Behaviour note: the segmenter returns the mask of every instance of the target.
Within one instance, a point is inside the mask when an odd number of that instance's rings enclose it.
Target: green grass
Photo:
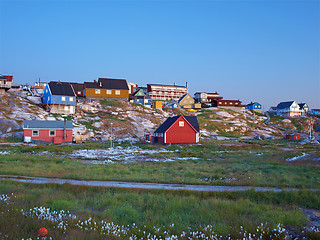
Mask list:
[[[50,207],[54,210],[68,210],[82,219],[87,219],[91,217],[97,221],[104,220],[121,225],[131,225],[135,223],[138,227],[151,231],[155,227],[175,225],[170,231],[176,234],[182,231],[186,231],[188,227],[197,230],[201,226],[212,225],[215,231],[220,234],[236,236],[241,226],[250,231],[254,231],[257,225],[267,222],[272,225],[279,223],[299,229],[308,221],[298,207],[307,207],[320,208],[320,192],[310,192],[306,191],[294,192],[265,192],[261,193],[253,191],[234,193],[222,193],[152,190],[128,190],[112,188],[104,188],[51,184],[37,185],[17,183],[6,181],[0,181],[0,194],[9,194],[14,193],[14,209],[28,209],[38,206]],[[21,237],[31,235],[41,227],[49,227],[53,235],[62,237],[63,233],[58,229],[54,230],[49,222],[22,217],[11,208],[11,214],[7,214],[6,207],[0,204],[0,221],[5,224],[0,224],[0,233],[17,234]],[[82,235],[75,229],[68,230],[65,234],[70,240],[73,235]],[[11,232],[17,224],[16,232]],[[86,236],[90,233],[82,233]]]
[[[293,143],[288,144],[284,141],[260,141],[249,140],[235,143],[231,142],[210,142],[199,145],[173,145],[166,148],[171,152],[163,152],[144,156],[148,159],[153,158],[179,158],[172,162],[153,162],[147,161],[126,163],[116,160],[114,164],[102,165],[86,164],[70,158],[68,154],[78,149],[102,149],[103,143],[90,143],[83,145],[50,145],[5,147],[0,146],[7,151],[11,150],[12,154],[0,156],[0,174],[7,174],[66,178],[86,180],[111,180],[145,182],[173,183],[196,184],[229,185],[267,186],[278,187],[293,187],[305,189],[319,188],[320,174],[317,162],[311,159],[319,157],[318,146],[306,145],[301,149],[286,151],[280,149],[294,147]],[[288,162],[284,159],[300,156],[302,152],[307,153],[310,159],[302,162]],[[163,146],[138,144],[140,148],[153,149],[161,148]],[[128,143],[123,143],[123,148],[131,145]],[[107,141],[104,146],[109,146]],[[229,182],[225,179],[233,179]],[[205,180],[210,179],[215,181]]]

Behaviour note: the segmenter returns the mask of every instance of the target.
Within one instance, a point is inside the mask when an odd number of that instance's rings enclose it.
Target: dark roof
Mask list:
[[[125,90],[129,90],[127,83],[128,82],[124,79],[115,79],[103,78],[99,78],[98,83],[102,85],[101,88],[108,89],[114,89]]]
[[[257,102],[252,102],[248,104],[246,105],[248,106],[252,106],[256,104],[262,105]]]
[[[0,79],[3,80],[7,80],[7,78],[5,76],[1,75],[0,74]]]
[[[308,105],[305,103],[302,103],[298,104],[301,110],[302,109],[303,109],[305,105]]]
[[[84,87],[87,88],[99,88],[99,84],[96,82],[84,82]]]
[[[168,117],[166,121],[161,125],[159,127],[155,132],[156,133],[163,133],[167,131],[170,127],[170,126],[174,124],[180,116],[183,116],[181,115],[177,115],[179,116],[169,117]],[[199,125],[196,116],[184,116],[185,119],[194,127],[197,132],[199,132]]]
[[[182,95],[178,101],[179,104],[188,94],[189,93],[187,93],[183,95]]]
[[[124,79],[115,79],[103,78],[99,78],[98,81],[90,82],[84,82],[84,87],[86,88],[103,89],[107,89],[124,90],[129,90],[127,83],[128,82]]]
[[[52,94],[52,95],[69,96],[75,96],[74,90],[73,90],[72,86],[68,84],[64,84],[60,82],[51,82],[49,83],[48,83],[50,90]]]
[[[316,128],[315,132],[320,132],[320,125]]]
[[[290,107],[293,103],[295,101],[290,101],[286,102],[280,102],[277,106],[277,107],[275,108],[280,109],[290,108]]]
[[[43,120],[24,120],[23,123],[23,129],[63,129],[64,127],[64,121],[48,120],[47,121]],[[66,128],[69,129],[73,129],[73,126],[72,121],[66,121]]]
[[[60,82],[63,84],[68,84],[72,86],[75,92],[76,91],[83,91],[84,89],[84,84],[71,82]]]

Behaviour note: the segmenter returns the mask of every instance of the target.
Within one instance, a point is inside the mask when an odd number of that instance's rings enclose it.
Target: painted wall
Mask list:
[[[97,89],[98,90],[100,90],[100,94],[96,94],[96,93],[95,89],[87,88],[85,90],[85,96],[88,97],[95,97],[112,98],[124,98],[128,99],[129,97],[129,90],[120,90],[119,89],[120,93],[119,95],[116,95],[116,91],[118,91],[119,90],[109,89]],[[111,92],[111,94],[107,94],[107,90],[110,90]]]
[[[53,143],[55,138],[61,141],[62,142],[72,142],[72,129],[67,129],[66,132],[66,139],[63,139],[64,135],[64,130],[62,129],[24,129],[24,137],[31,137],[32,140],[40,140]],[[32,136],[32,131],[34,130],[38,130],[39,132],[39,136]],[[56,131],[56,135],[54,136],[49,136],[49,134],[51,130],[55,130]]]
[[[196,143],[197,141],[197,134],[195,130],[181,117],[169,128],[165,134],[164,138],[158,137],[158,142],[167,143]],[[184,122],[183,126],[178,122]]]

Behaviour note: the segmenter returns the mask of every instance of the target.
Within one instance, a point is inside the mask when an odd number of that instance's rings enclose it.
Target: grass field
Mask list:
[[[6,147],[7,154],[0,156],[0,174],[35,176],[42,176],[88,180],[112,180],[146,182],[173,183],[198,184],[227,185],[267,186],[278,187],[293,187],[305,189],[319,188],[320,176],[319,165],[320,161],[319,146],[298,146],[284,142],[266,142],[262,145],[254,141],[250,142],[209,142],[194,146],[179,146],[175,145],[164,148],[163,146],[137,145],[139,150],[133,154],[134,158],[130,161],[125,161],[129,154],[112,161],[111,157],[103,156],[101,160],[110,160],[103,164],[93,164],[92,159],[72,158],[71,153],[84,149],[102,149],[102,144],[96,144],[55,146],[42,146]],[[132,147],[127,144],[122,144],[118,154]],[[295,161],[286,161],[295,157],[303,157]],[[149,149],[153,153],[138,153]],[[106,150],[109,143],[104,144]]]
[[[311,239],[319,239],[319,232],[309,232],[304,227],[308,221],[301,209],[320,209],[320,191],[312,191],[304,190],[292,192],[257,192],[253,191],[221,193],[154,190],[135,190],[48,184],[37,185],[0,181],[0,194],[0,239],[36,239],[39,227],[47,227],[52,239],[203,239],[249,239],[249,232],[256,239],[285,239],[285,229],[289,229]],[[203,142],[199,145],[175,145],[169,146],[121,143],[117,145],[114,151],[108,149],[108,143],[90,143],[83,145],[60,145],[16,146],[0,145],[0,174],[68,178],[74,179],[174,183],[224,185],[237,185],[287,187],[294,187],[304,189],[319,189],[320,172],[319,167],[319,146],[309,145],[300,145],[296,142],[276,141],[213,141]],[[74,154],[85,149],[102,154],[81,158]]]
[[[0,201],[0,232],[4,235],[9,235],[8,239],[16,239],[16,237],[35,237],[37,228],[46,227],[54,239],[84,239],[91,235],[96,239],[106,239],[100,236],[102,220],[115,225],[117,230],[113,234],[107,233],[109,237],[129,238],[129,236],[143,236],[143,234],[154,234],[158,236],[173,235],[180,235],[184,232],[191,234],[191,232],[201,231],[209,236],[220,235],[225,237],[230,236],[234,238],[243,236],[244,232],[254,234],[261,223],[267,223],[267,227],[274,229],[279,223],[283,227],[292,227],[300,232],[306,222],[306,218],[299,209],[309,207],[320,208],[320,193],[307,191],[274,193],[270,192],[259,193],[252,191],[237,193],[204,193],[181,191],[170,192],[158,190],[154,191],[114,189],[52,184],[38,185],[15,183],[3,180],[0,184],[0,194],[8,194],[12,199],[8,205]],[[275,239],[282,239],[281,230],[270,233],[280,237]],[[92,222],[85,224],[87,230],[79,227],[90,218]],[[209,225],[212,230],[205,232],[204,228]],[[41,210],[37,207],[47,208]],[[60,213],[61,217],[57,217]]]

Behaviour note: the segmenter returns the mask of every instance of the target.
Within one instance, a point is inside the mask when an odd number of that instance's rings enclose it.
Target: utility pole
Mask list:
[[[113,128],[112,130],[113,123],[111,123],[111,148],[113,148]]]

